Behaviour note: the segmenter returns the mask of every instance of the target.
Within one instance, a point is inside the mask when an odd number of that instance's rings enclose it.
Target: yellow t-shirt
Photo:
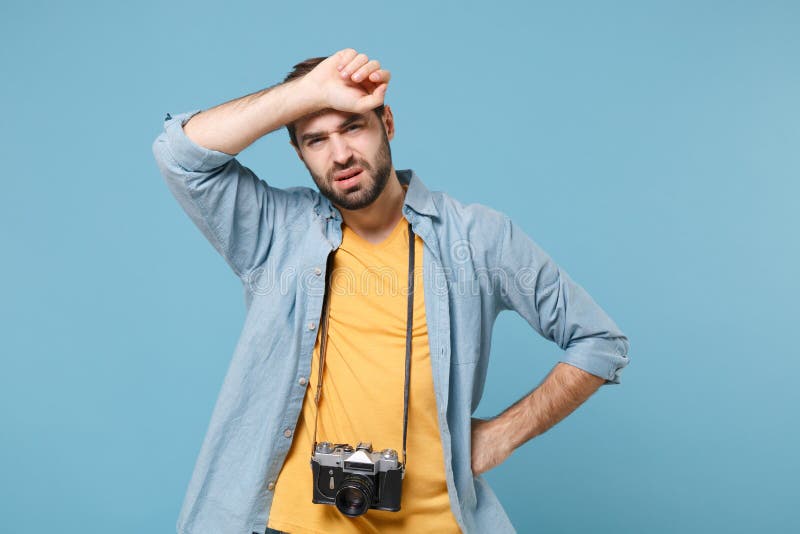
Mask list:
[[[347,443],[355,447],[359,441],[372,442],[373,450],[396,449],[402,462],[403,396],[404,381],[408,272],[408,229],[406,220],[402,218],[389,236],[379,244],[369,243],[343,224],[343,240],[333,259],[327,348],[317,433],[317,442]],[[411,368],[410,372],[406,471],[402,484],[401,511],[392,512],[370,509],[360,517],[350,518],[340,513],[334,505],[312,503],[312,474],[310,462],[313,437],[320,338],[318,334],[313,354],[309,384],[291,447],[276,483],[268,524],[271,528],[295,534],[426,532],[447,533],[461,532],[450,508],[437,416],[427,331],[422,272],[423,242],[415,236],[415,285]]]

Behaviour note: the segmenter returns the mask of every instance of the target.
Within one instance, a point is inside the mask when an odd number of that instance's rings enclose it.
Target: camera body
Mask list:
[[[360,442],[355,448],[346,444],[333,445],[327,441],[316,444],[311,463],[313,478],[313,495],[312,502],[318,504],[334,504],[345,516],[356,517],[365,513],[369,508],[395,512],[400,510],[402,480],[404,473],[404,466],[398,459],[397,451],[390,449],[373,452],[370,442]]]

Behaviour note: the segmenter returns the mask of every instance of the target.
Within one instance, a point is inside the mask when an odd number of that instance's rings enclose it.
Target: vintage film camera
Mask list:
[[[333,445],[329,442],[321,442],[316,445],[311,462],[313,474],[313,504],[333,504],[343,514],[349,517],[357,517],[367,512],[369,508],[395,512],[400,510],[403,465],[398,460],[397,452],[392,449],[385,449],[379,452],[373,452],[370,442],[360,442],[354,450],[352,446],[344,444]]]
[[[329,307],[330,274],[332,270],[332,255],[329,255],[326,273],[326,294],[323,305],[317,388],[314,402],[316,407],[311,461],[313,493],[312,502],[316,504],[333,504],[344,516],[357,517],[372,509],[395,512],[400,510],[402,482],[405,473],[409,386],[411,360],[414,292],[415,235],[410,221],[408,225],[409,243],[408,292],[406,332],[405,371],[403,405],[403,433],[402,462],[398,458],[398,452],[390,448],[374,453],[370,442],[360,442],[355,449],[349,444],[332,444],[326,441],[317,442],[317,425],[326,351]]]

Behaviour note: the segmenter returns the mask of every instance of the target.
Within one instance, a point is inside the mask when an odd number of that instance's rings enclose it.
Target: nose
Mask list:
[[[332,157],[335,162],[341,165],[348,163],[352,157],[352,151],[347,141],[337,134],[333,133],[330,137],[330,144]]]

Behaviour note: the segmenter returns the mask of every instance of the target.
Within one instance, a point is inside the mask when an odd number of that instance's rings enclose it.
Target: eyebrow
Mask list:
[[[339,130],[345,128],[351,124],[365,118],[364,115],[358,114],[353,114],[342,122],[338,127]],[[301,143],[305,143],[306,141],[310,139],[324,136],[327,133],[323,131],[316,131],[303,134],[301,138]]]

